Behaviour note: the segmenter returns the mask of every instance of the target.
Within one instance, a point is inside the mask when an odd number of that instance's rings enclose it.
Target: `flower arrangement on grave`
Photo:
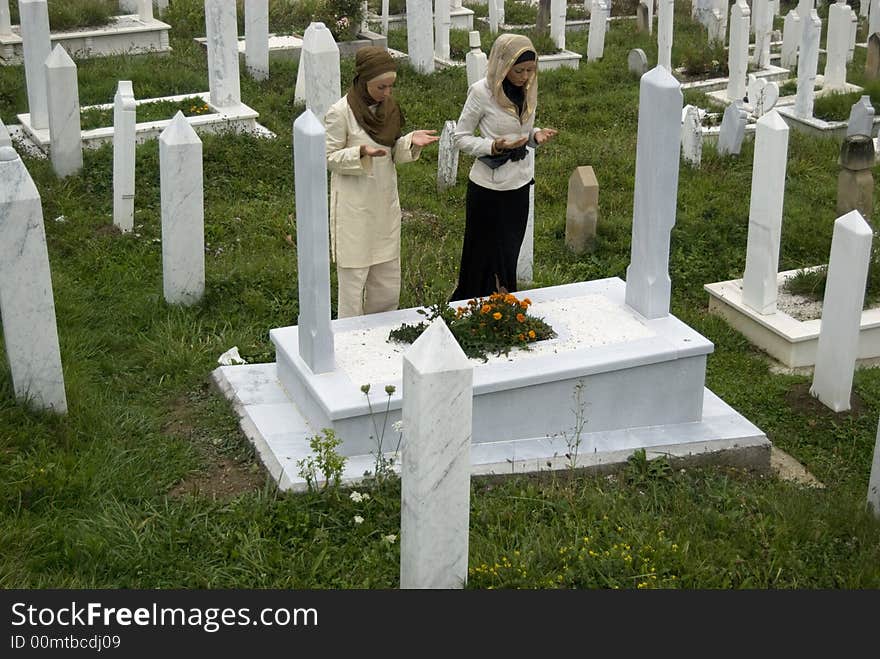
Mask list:
[[[528,313],[531,302],[527,297],[521,300],[511,293],[499,292],[486,297],[471,299],[466,305],[453,308],[444,302],[433,304],[424,309],[419,309],[418,313],[426,316],[427,321],[412,325],[406,323],[390,332],[388,340],[406,343],[414,342],[434,319],[442,318],[467,356],[480,358],[486,361],[488,354],[507,355],[511,349],[516,347],[528,349],[530,343],[555,337],[556,333],[544,320]]]

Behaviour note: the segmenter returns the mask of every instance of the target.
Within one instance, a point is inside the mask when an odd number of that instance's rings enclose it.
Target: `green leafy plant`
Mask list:
[[[488,354],[506,355],[513,347],[528,348],[529,343],[555,337],[556,333],[543,319],[530,315],[527,311],[532,302],[527,298],[520,300],[511,293],[494,293],[488,297],[471,299],[464,305],[454,309],[444,302],[435,303],[425,309],[419,309],[418,313],[427,316],[427,322],[442,318],[467,356],[480,358],[486,361]],[[390,332],[388,340],[406,343],[413,343],[429,325],[426,321],[414,325],[404,324]]]
[[[672,474],[672,468],[666,455],[649,460],[646,455],[645,449],[641,448],[634,451],[627,460],[623,474],[625,482],[634,487],[643,487],[652,482],[671,479]]]
[[[396,463],[402,435],[397,424],[398,438],[397,444],[391,456],[386,456],[383,447],[390,408],[391,397],[397,389],[392,385],[387,385],[384,390],[387,396],[385,409],[382,418],[382,425],[380,431],[370,397],[371,384],[361,385],[361,390],[366,397],[370,416],[374,431],[373,439],[376,443],[376,449],[373,478],[380,484],[395,475],[394,464]]]
[[[323,476],[323,484],[319,490],[326,491],[331,487],[335,488],[339,485],[347,458],[339,454],[336,449],[342,443],[332,428],[323,428],[322,433],[309,439],[309,445],[314,455],[297,461],[299,475],[304,478],[309,490],[318,490],[319,474]]]

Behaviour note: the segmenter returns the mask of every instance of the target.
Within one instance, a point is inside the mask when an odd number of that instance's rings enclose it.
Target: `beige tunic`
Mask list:
[[[331,256],[340,267],[353,268],[366,267],[399,258],[401,213],[397,188],[396,163],[410,162],[418,158],[422,148],[412,145],[412,132],[399,138],[392,149],[374,142],[358,124],[344,96],[329,108],[325,116],[327,161],[330,172],[330,212]],[[386,149],[387,156],[359,158],[360,145]]]

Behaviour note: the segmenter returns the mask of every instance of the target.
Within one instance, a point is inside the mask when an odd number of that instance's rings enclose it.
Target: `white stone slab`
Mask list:
[[[814,92],[817,71],[821,22],[816,11],[812,10],[807,20],[802,17],[802,35],[799,48],[797,86],[797,92],[794,111],[798,117],[807,118],[813,116]]]
[[[53,169],[58,177],[65,177],[76,173],[82,169],[83,163],[80,123],[80,109],[78,92],[77,67],[61,45],[56,45],[45,63],[45,76],[47,88],[49,131],[51,142],[50,155]]]
[[[119,81],[114,99],[113,164],[113,222],[124,234],[133,230],[133,222],[135,187],[136,104],[132,81]]]
[[[451,27],[450,0],[435,0],[434,19],[434,57],[443,60],[450,60],[450,47],[449,36]]]
[[[702,138],[701,115],[698,107],[691,105],[686,105],[682,111],[681,136],[682,157],[687,164],[695,168],[699,168],[701,163],[702,145]]]
[[[268,0],[245,0],[244,8],[245,16],[245,58],[247,72],[256,80],[266,80],[269,76],[269,29]]]
[[[836,3],[830,5],[829,10],[827,39],[826,44],[826,63],[824,73],[823,89],[843,89],[846,84],[846,69],[852,30],[851,9],[845,4]]]
[[[411,65],[420,73],[426,74],[433,73],[434,67],[433,46],[434,48],[432,10],[431,3],[420,0],[406,0],[407,15],[408,19],[407,40],[408,53]]]
[[[218,107],[236,106],[241,103],[236,5],[225,0],[205,0],[205,13],[209,86],[212,104]]]
[[[739,155],[744,137],[747,120],[747,113],[743,108],[742,101],[736,101],[727,106],[724,112],[717,140],[716,150],[719,155]]]
[[[51,52],[47,0],[19,0],[20,25],[29,111],[33,125],[40,129],[48,129],[48,108],[45,63]]]
[[[672,66],[671,57],[673,38],[673,22],[674,0],[658,0],[658,65],[663,67],[672,73]]]
[[[339,49],[329,29],[322,22],[312,22],[303,35],[303,48],[300,60],[300,68],[302,72],[303,92],[306,105],[322,123],[327,111],[332,104],[341,98],[341,81]]]
[[[567,0],[550,0],[550,37],[558,49],[566,50],[566,39],[565,35],[567,4]]]
[[[1,118],[0,120],[0,147],[5,147],[3,146],[11,147],[12,143],[10,135],[5,125],[3,123]]]
[[[607,22],[610,12],[610,8],[608,3],[602,0],[592,0],[591,5],[590,24],[588,36],[587,53],[587,61],[596,61],[602,59],[604,52],[604,43],[607,30]],[[645,72],[647,69],[647,62],[645,62]]]
[[[801,20],[799,15],[795,10],[791,10],[785,15],[783,30],[783,41],[781,51],[781,55],[780,66],[793,71],[797,65],[798,51],[800,40],[802,33]]]
[[[755,36],[755,45],[753,57],[755,68],[760,69],[770,64],[770,50],[771,34],[773,23],[773,8],[768,0],[753,0],[751,10],[751,26]]]
[[[53,294],[40,195],[21,159],[11,146],[0,147],[0,310],[5,348],[16,398],[24,400],[38,408],[64,413],[67,407],[57,329]]]
[[[750,9],[744,0],[737,0],[730,9],[730,40],[728,52],[728,60],[729,78],[727,88],[727,95],[730,100],[744,98],[746,91],[749,33]]]

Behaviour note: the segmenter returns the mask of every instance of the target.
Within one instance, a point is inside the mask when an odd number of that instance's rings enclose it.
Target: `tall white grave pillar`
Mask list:
[[[550,17],[550,36],[557,48],[564,50],[566,43],[566,35],[565,30],[567,6],[567,0],[551,0]]]
[[[459,153],[455,146],[454,139],[454,133],[456,125],[456,121],[452,120],[445,121],[438,145],[437,190],[441,192],[455,185],[457,177],[459,156]]]
[[[0,0],[0,35],[7,36],[12,34],[11,27],[11,22],[9,4],[9,0]]]
[[[225,0],[205,0],[205,11],[208,69],[211,104],[216,107],[228,107],[240,104],[240,90],[236,3]]]
[[[788,126],[774,109],[757,120],[754,153],[746,259],[742,288],[742,299],[744,304],[761,314],[775,314],[778,290],[777,277],[781,232],[789,130]]]
[[[838,0],[838,2],[829,6],[828,26],[826,44],[826,62],[824,77],[823,89],[843,89],[846,84],[846,68],[851,32],[851,10],[844,0]]]
[[[755,35],[754,62],[756,68],[761,69],[766,68],[770,63],[770,43],[773,24],[773,9],[769,0],[753,0],[752,7],[752,23]]]
[[[247,72],[256,80],[266,80],[269,76],[269,45],[268,38],[269,30],[268,7],[268,0],[245,0],[244,10],[245,16],[245,59]]]
[[[389,14],[389,0],[382,0],[381,6],[382,18],[382,33],[387,36],[388,32]]]
[[[730,100],[742,99],[746,93],[746,82],[748,58],[749,30],[751,11],[745,0],[737,0],[730,10],[730,39],[728,53],[728,59],[729,77],[727,89],[727,95]]]
[[[322,22],[314,22],[309,25],[304,34],[300,63],[303,75],[303,83],[306,105],[322,122],[329,107],[341,97],[341,81],[339,48],[328,28]]]
[[[418,72],[425,74],[434,73],[433,42],[433,20],[431,3],[424,0],[406,0],[407,18],[407,44],[410,63]]]
[[[835,220],[825,291],[811,394],[835,412],[849,411],[852,382],[858,351],[860,324],[871,251],[872,229],[857,210],[853,210]]]
[[[20,27],[30,119],[31,126],[35,129],[48,129],[48,110],[47,91],[44,65],[51,52],[51,47],[47,0],[19,0]]]
[[[798,64],[797,91],[794,110],[797,117],[808,118],[813,116],[814,94],[814,88],[818,62],[819,40],[821,29],[821,22],[815,9],[805,21],[802,17],[803,28],[799,51]]]
[[[169,303],[189,305],[198,302],[203,295],[205,286],[204,243],[204,210],[202,144],[199,138],[182,113],[178,112],[159,137],[162,259],[164,299]]]
[[[671,287],[668,269],[671,230],[675,223],[679,167],[680,129],[683,98],[679,82],[664,68],[658,66],[642,76],[640,81],[639,112],[631,251],[631,262],[627,269],[625,299],[627,304],[647,319],[668,316]]]
[[[50,136],[50,155],[53,168],[57,176],[64,177],[78,172],[83,166],[79,99],[78,95],[77,66],[59,43],[53,50],[45,62],[47,90],[47,101]]]
[[[517,265],[517,281],[529,284],[533,281],[534,256],[534,184],[529,186],[529,207],[526,228],[518,256]]]
[[[850,34],[848,42],[849,42],[846,61],[848,63],[852,62],[854,55],[854,51],[856,42],[858,25],[858,16],[854,10],[850,6],[849,10],[850,18]]]
[[[148,22],[154,20],[153,9],[153,0],[138,0],[137,8],[139,19],[143,22]]]
[[[592,0],[591,4],[590,21],[587,49],[587,61],[596,61],[602,58],[604,51],[604,44],[610,5],[602,0]]]
[[[487,73],[487,56],[481,49],[481,40],[479,31],[469,31],[469,45],[470,49],[466,56],[466,65],[468,88],[475,82],[485,77]]]
[[[294,121],[294,174],[296,206],[298,277],[299,295],[298,344],[300,356],[313,373],[325,373],[335,370],[333,333],[331,327],[331,307],[329,251],[329,221],[327,195],[326,137],[324,127],[311,111],[308,109]]]
[[[466,584],[468,563],[470,484],[470,449],[472,429],[472,400],[473,367],[442,319],[436,319],[403,355],[403,400],[402,417],[406,440],[403,444],[401,462],[400,588],[462,588]]]
[[[801,20],[799,14],[794,10],[790,10],[786,15],[784,19],[783,30],[783,41],[781,49],[781,57],[780,66],[790,70],[794,69],[797,63],[799,43],[802,35]]]
[[[499,31],[500,27],[505,21],[505,15],[504,0],[488,0],[489,25],[491,34],[495,34]],[[409,2],[412,0],[407,0],[408,12],[409,10]]]
[[[133,229],[135,182],[136,107],[135,98],[131,81],[119,81],[114,99],[113,167],[113,223],[125,234]]]
[[[868,37],[873,34],[880,31],[880,0],[865,0],[865,2],[870,2],[870,6],[868,22]]]
[[[869,483],[867,497],[867,507],[874,517],[880,520],[880,423],[878,423],[878,428],[876,436],[871,469],[869,479]]]
[[[435,0],[434,21],[434,57],[438,59],[448,61],[450,58],[450,31],[451,27],[450,0]]]
[[[40,195],[21,159],[12,147],[0,147],[0,309],[5,347],[16,398],[28,401],[38,408],[64,413],[67,409],[51,279]]]
[[[662,66],[671,72],[672,71],[671,54],[673,39],[673,22],[674,0],[659,0],[658,11],[658,65]]]

